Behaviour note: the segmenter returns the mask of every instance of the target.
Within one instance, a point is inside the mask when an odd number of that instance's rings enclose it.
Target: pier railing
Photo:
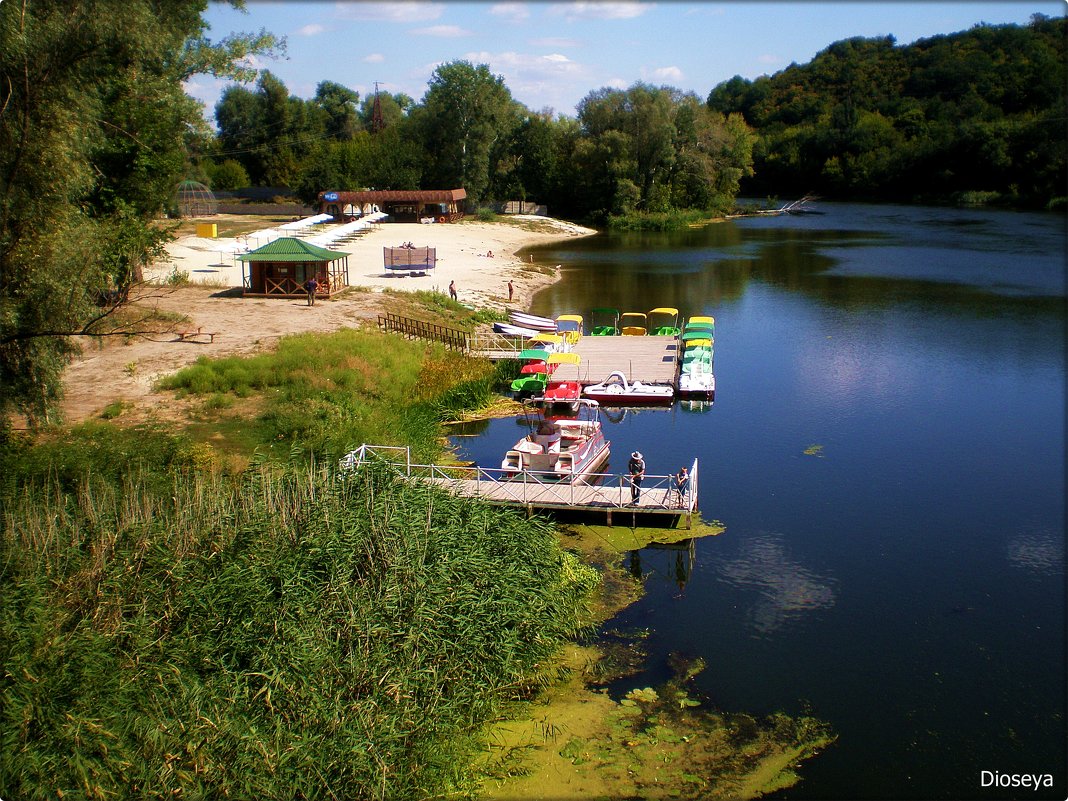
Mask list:
[[[631,502],[631,478],[625,474],[591,474],[581,482],[561,480],[550,473],[531,471],[519,472],[476,466],[426,464],[412,463],[410,448],[364,444],[341,459],[342,470],[352,470],[372,461],[386,464],[406,477],[440,485],[460,495],[480,498],[495,503],[542,509],[563,508],[608,511],[610,524],[612,510],[646,513],[686,514],[690,518],[697,505],[699,482],[699,466],[696,457],[689,469],[689,481],[683,494],[678,491],[675,475],[646,474],[641,485],[641,497],[638,503]]]

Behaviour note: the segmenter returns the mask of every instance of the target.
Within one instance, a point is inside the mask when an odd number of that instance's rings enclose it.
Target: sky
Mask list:
[[[211,3],[205,16],[213,42],[235,32],[266,31],[287,39],[287,54],[279,59],[255,58],[251,65],[272,71],[298,98],[311,99],[319,82],[327,79],[359,92],[361,99],[373,93],[377,81],[380,91],[406,94],[420,102],[436,67],[458,59],[485,66],[502,78],[514,98],[532,111],[553,110],[557,115],[576,116],[576,106],[589,92],[606,87],[624,89],[639,81],[695,93],[703,100],[718,83],[737,75],[751,79],[806,62],[835,41],[851,37],[894,36],[898,44],[969,29],[977,24],[1027,23],[1034,12],[1053,17],[1068,14],[1066,0],[958,0],[954,2],[822,2],[751,0],[720,2],[491,2],[430,1],[416,2],[248,0],[244,13],[225,3]],[[213,120],[214,106],[229,82],[198,75],[186,84],[187,93],[204,103],[206,117]]]

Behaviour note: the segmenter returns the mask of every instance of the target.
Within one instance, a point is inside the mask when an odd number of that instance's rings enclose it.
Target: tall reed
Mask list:
[[[341,476],[325,462],[285,466],[255,465],[240,482],[208,473],[174,471],[167,493],[141,492],[134,470],[115,481],[89,478],[72,488],[53,481],[4,494],[0,568],[0,789],[11,798],[143,798],[182,797],[411,799],[469,792],[474,786],[468,759],[483,725],[507,700],[524,696],[531,677],[581,625],[580,611],[597,575],[560,548],[549,524],[401,480],[381,467]]]

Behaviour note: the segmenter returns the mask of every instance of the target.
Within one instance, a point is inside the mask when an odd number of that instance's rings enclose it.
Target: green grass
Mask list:
[[[540,666],[582,625],[578,613],[597,576],[561,550],[548,523],[397,480],[385,470],[369,469],[344,477],[325,467],[303,464],[280,471],[260,465],[239,481],[200,472],[158,494],[143,492],[144,476],[135,471],[111,478],[87,478],[72,492],[50,484],[5,495],[0,607],[0,787],[13,798],[312,798],[410,799],[473,791],[477,780],[468,766],[485,722],[512,700],[527,696]]]
[[[214,409],[224,408],[226,395],[245,397],[257,393],[265,398],[264,410],[255,422],[259,444],[298,443],[311,452],[339,455],[365,442],[387,445],[412,445],[414,458],[429,461],[440,455],[438,424],[458,412],[490,402],[497,378],[490,362],[470,359],[442,347],[368,329],[348,329],[329,334],[306,334],[284,338],[275,351],[251,357],[206,358],[160,382],[160,388],[208,398]]]

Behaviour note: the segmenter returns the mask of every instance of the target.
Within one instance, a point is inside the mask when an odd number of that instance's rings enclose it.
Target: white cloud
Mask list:
[[[323,25],[314,23],[303,26],[296,33],[301,36],[314,36],[324,32],[326,29]]]
[[[777,64],[782,62],[781,57],[770,54],[763,54],[758,57],[757,61],[762,64],[772,65]]]
[[[385,61],[385,56],[380,53],[373,53],[364,57],[362,60],[365,63],[381,63]]]
[[[627,88],[631,84],[623,78],[614,78],[607,81],[604,85],[609,88],[622,90]]]
[[[340,2],[335,5],[336,14],[339,18],[351,20],[389,22],[407,24],[432,21],[440,18],[444,10],[444,4],[431,2],[407,2],[400,0],[396,2]]]
[[[640,16],[653,8],[655,4],[638,2],[581,2],[559,3],[551,5],[548,13],[564,17],[569,21],[585,19],[601,20],[630,19]]]
[[[410,32],[416,35],[430,36],[441,38],[458,38],[472,35],[470,31],[455,25],[437,25],[428,27],[414,29]]]
[[[571,61],[567,57],[561,54],[554,54],[556,53],[543,56],[543,58],[549,61],[564,62]]]
[[[681,80],[683,76],[682,70],[675,66],[667,66],[652,70],[652,75],[656,80],[676,81]]]
[[[528,19],[530,15],[530,11],[524,3],[513,3],[507,2],[494,4],[490,9],[490,14],[508,21],[515,22],[520,22]]]

